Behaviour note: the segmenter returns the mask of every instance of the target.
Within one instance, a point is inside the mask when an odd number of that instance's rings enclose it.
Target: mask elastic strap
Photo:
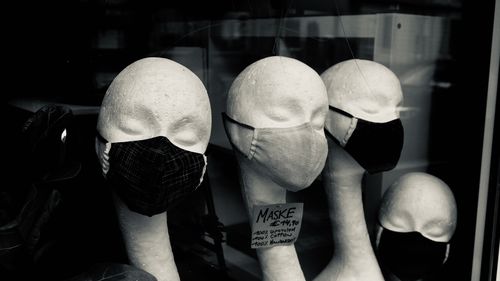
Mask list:
[[[108,139],[107,141],[96,129],[96,136],[100,142],[101,141],[103,143],[109,143]]]
[[[106,177],[107,174],[109,170],[109,153],[111,149],[111,143],[106,140],[99,132],[96,132],[95,147],[95,148],[99,162],[100,162],[103,176]],[[98,143],[99,142],[105,145],[103,150]]]
[[[344,147],[347,143],[351,137],[357,126],[358,122],[358,118],[352,116],[349,128],[346,133],[343,139],[342,140],[342,146]]]
[[[256,129],[255,128],[249,125],[242,123],[241,123],[230,117],[224,112],[220,113],[222,114],[223,119],[230,122],[245,128],[252,130]]]
[[[252,142],[254,138],[254,133],[255,129],[252,126],[238,122],[230,117],[224,112],[222,112],[223,122],[224,128],[229,141],[234,148],[251,160],[254,150],[252,150]]]
[[[353,118],[351,117],[355,117],[353,115],[345,111],[338,108],[334,107],[330,105],[329,104],[329,109],[336,112],[348,117]]]
[[[197,187],[200,187],[204,179],[206,173],[208,160],[206,155],[202,154],[203,158],[204,164],[200,179],[199,178],[199,182],[195,189],[195,190],[199,188]]]
[[[359,119],[355,117],[351,114],[335,107],[329,105],[329,109],[340,114],[349,118],[350,118],[350,122],[349,127],[345,134],[342,138],[343,139],[339,140],[335,137],[327,130],[325,130],[333,140],[342,147],[345,147],[357,126],[358,120]]]

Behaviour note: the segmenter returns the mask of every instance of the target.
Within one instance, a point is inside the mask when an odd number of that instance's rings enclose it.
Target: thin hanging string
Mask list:
[[[282,16],[280,18],[279,24],[277,29],[274,43],[272,53],[275,55],[279,55],[280,49],[280,47],[279,42],[281,37],[282,31],[284,28],[284,22],[288,14],[288,12],[293,2],[293,0],[291,0],[284,11]]]
[[[354,61],[357,68],[365,84],[368,89],[369,93],[373,95],[373,94],[372,90],[359,65],[349,42],[343,23],[340,13],[339,7],[338,6],[336,0],[333,0],[340,26],[347,45],[352,58],[355,59]]]
[[[335,0],[333,0],[334,5],[336,10],[337,18],[338,16],[340,26],[346,42],[350,53],[352,58],[355,59],[354,53],[349,42],[342,20],[340,13],[340,10]]]

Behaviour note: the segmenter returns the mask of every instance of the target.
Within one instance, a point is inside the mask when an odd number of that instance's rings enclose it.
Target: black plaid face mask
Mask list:
[[[130,210],[150,216],[166,211],[179,202],[192,192],[201,184],[206,166],[206,159],[205,155],[184,150],[176,146],[165,137],[161,136],[149,139],[136,141],[112,143],[109,153],[109,170],[106,175],[106,181],[116,192],[120,198],[126,203]]]

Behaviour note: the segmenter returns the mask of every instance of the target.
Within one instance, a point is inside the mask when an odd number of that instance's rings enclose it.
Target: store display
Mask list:
[[[129,280],[136,276],[158,280],[283,281],[371,281],[498,280],[500,188],[500,144],[498,104],[499,22],[500,0],[400,1],[183,1],[92,1],[70,0],[63,3],[15,3],[5,11],[17,11],[21,18],[6,27],[6,85],[4,109],[4,181],[0,194],[0,280],[63,280],[99,278],[99,273]]]

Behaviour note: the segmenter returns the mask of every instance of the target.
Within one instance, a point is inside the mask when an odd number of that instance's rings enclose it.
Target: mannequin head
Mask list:
[[[256,176],[271,177],[283,187],[290,190],[296,190],[307,187],[319,174],[326,158],[326,142],[323,130],[327,109],[327,97],[325,87],[318,74],[312,69],[300,61],[291,58],[275,56],[262,59],[250,65],[239,74],[231,86],[227,100],[227,117],[224,122],[228,136],[235,149],[242,169],[250,169],[254,171]],[[258,163],[253,161],[259,156],[259,151],[269,159],[277,162]],[[253,136],[258,133],[259,139]]]
[[[386,271],[399,271],[399,280],[416,280],[428,274],[438,266],[445,262],[449,253],[449,242],[455,231],[457,219],[457,208],[453,193],[445,183],[437,177],[424,173],[415,172],[403,175],[385,192],[380,207],[378,215],[379,223],[376,228],[377,237],[376,244],[382,264]],[[398,250],[402,250],[409,243],[416,245],[421,245],[417,252],[412,253],[413,265],[404,264],[406,257],[402,254],[398,257]],[[436,263],[422,265],[419,256],[426,261]],[[395,259],[401,261],[400,265],[392,264]],[[382,243],[386,243],[385,250],[381,249]],[[400,249],[391,249],[392,246]],[[411,266],[419,266],[414,268]]]
[[[226,114],[223,120],[228,138],[232,145],[239,165],[242,193],[249,216],[253,217],[253,208],[257,205],[278,204],[287,203],[287,191],[297,191],[309,186],[320,173],[324,165],[327,154],[327,145],[324,133],[324,123],[328,108],[326,90],[321,78],[314,70],[298,60],[280,56],[273,56],[256,61],[247,67],[237,76],[228,93]],[[258,248],[257,253],[264,280],[304,280],[304,276],[293,244],[274,247]]]
[[[394,73],[386,67],[376,62],[366,60],[352,59],[337,64],[326,70],[321,76],[327,88],[330,110],[325,125],[330,141],[334,142],[334,149],[329,150],[334,153],[336,147],[340,146],[365,170],[372,173],[390,170],[397,164],[403,146],[403,128],[399,116],[398,107],[402,101],[402,92],[400,82]]]
[[[398,107],[402,101],[402,91],[399,79],[392,71],[383,65],[373,61],[358,59],[350,59],[336,64],[331,67],[322,73],[321,76],[325,83],[328,93],[329,104],[352,115],[357,118],[376,123],[384,123],[399,118],[399,114]]]
[[[203,154],[207,147],[211,130],[211,111],[207,93],[203,84],[195,74],[183,66],[168,59],[151,57],[139,60],[131,64],[118,74],[109,87],[103,100],[98,119],[97,130],[100,136],[96,141],[96,148],[103,172],[108,180],[112,177],[121,178],[119,183],[113,180],[114,185],[126,186],[131,184],[138,185],[140,189],[151,187],[149,196],[152,201],[159,196],[165,183],[157,182],[153,183],[149,180],[176,167],[174,161],[182,162],[181,168],[175,169],[193,171],[193,182],[198,181],[196,188],[203,176],[206,159]],[[135,183],[130,183],[130,176],[123,175],[133,170]],[[169,194],[175,193],[170,190]]]
[[[310,122],[319,129],[323,128],[327,110],[327,97],[325,88],[318,74],[311,68],[305,64],[295,59],[279,56],[275,56],[262,59],[248,66],[237,76],[230,89],[227,100],[227,114],[232,118],[256,128],[284,128]]]
[[[167,137],[170,141],[180,148],[199,153],[203,153],[206,149],[210,137],[211,127],[211,111],[207,93],[203,84],[195,74],[185,67],[173,61],[163,58],[150,57],[138,60],[122,70],[110,85],[102,102],[98,120],[97,129],[101,136],[111,143],[141,140],[161,136]]]

